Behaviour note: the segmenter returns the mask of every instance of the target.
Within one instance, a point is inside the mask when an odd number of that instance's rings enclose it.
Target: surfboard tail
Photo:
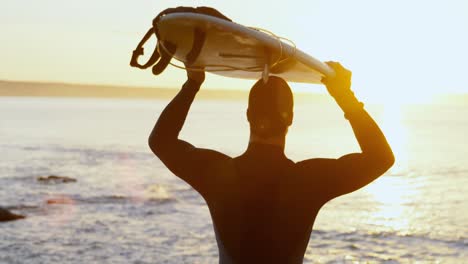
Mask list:
[[[158,30],[158,25],[161,18],[166,15],[176,13],[194,13],[208,15],[229,21],[233,21],[215,9],[208,7],[199,7],[195,8],[191,7],[178,7],[176,8],[169,8],[159,13],[153,21],[153,27],[149,29],[133,52],[130,62],[130,66],[142,69],[146,69],[152,66],[152,72],[155,76],[161,74],[168,66],[177,49],[176,45],[167,41],[162,42]],[[193,64],[199,56],[206,38],[206,32],[200,28],[194,28],[193,35],[194,40],[191,48],[186,57],[186,64],[189,65]],[[157,40],[157,43],[153,52],[150,58],[145,64],[140,64],[137,59],[144,54],[144,45],[152,36],[156,36]]]

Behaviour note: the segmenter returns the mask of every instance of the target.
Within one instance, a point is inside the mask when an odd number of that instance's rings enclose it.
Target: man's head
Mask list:
[[[247,113],[247,117],[250,124],[250,129],[251,133],[262,138],[268,138],[280,136],[284,136],[287,132],[288,127],[292,124],[293,114],[293,96],[290,88],[286,81],[276,76],[269,76],[267,84],[262,80],[257,81],[250,91],[248,108]]]

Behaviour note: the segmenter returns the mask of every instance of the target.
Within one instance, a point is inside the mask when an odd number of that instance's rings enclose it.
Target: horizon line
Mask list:
[[[149,99],[166,99],[175,96],[176,92],[181,89],[177,87],[124,85],[122,84],[104,84],[80,83],[61,81],[46,81],[18,80],[0,79],[0,97],[11,96],[17,96],[24,97],[28,96],[37,97],[57,97],[120,98]],[[213,99],[236,100],[245,98],[250,89],[236,89],[210,88],[208,87],[200,90],[200,95],[201,99]],[[414,102],[404,103],[411,105],[426,104],[461,103],[468,103],[468,92],[451,92],[443,94],[436,94],[431,102],[422,103]],[[294,93],[301,96],[297,96],[298,101],[306,101],[311,99],[314,101],[324,101],[330,99],[328,94],[312,91],[294,91]],[[13,91],[2,86],[6,85],[25,85],[29,87],[23,87],[23,93]],[[44,88],[38,93],[37,90],[33,92],[33,86],[47,86],[45,85],[55,86]],[[68,91],[59,91],[58,85],[68,87]],[[382,102],[376,102],[370,101],[369,104],[382,104]],[[125,91],[129,92],[131,90],[134,94],[124,94]],[[88,90],[86,88],[94,88],[94,91]],[[78,89],[86,87],[85,91]],[[44,92],[44,94],[39,93]]]

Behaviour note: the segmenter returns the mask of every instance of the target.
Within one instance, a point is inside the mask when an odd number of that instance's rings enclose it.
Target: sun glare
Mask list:
[[[418,190],[407,176],[408,158],[408,151],[407,147],[408,141],[408,134],[407,129],[402,121],[404,113],[404,103],[397,103],[393,102],[384,105],[384,110],[379,122],[395,155],[396,161],[394,165],[390,170],[388,175],[380,178],[365,188],[366,191],[377,204],[369,219],[372,223],[382,227],[387,231],[404,231],[411,228],[411,222],[409,209],[406,203],[418,195]]]
[[[395,165],[389,170],[393,174],[403,171],[407,168],[408,163],[407,134],[407,129],[402,122],[404,108],[405,106],[401,103],[397,103],[393,102],[390,104],[384,104],[383,114],[379,123],[394,153],[396,160]]]
[[[373,224],[381,227],[382,231],[388,231],[405,232],[412,228],[412,217],[415,216],[411,208],[408,203],[414,199],[419,195],[419,189],[406,177],[393,176],[391,177],[382,177],[370,185],[365,189],[367,193],[371,195],[372,199],[376,202],[376,206],[370,215],[368,220]]]

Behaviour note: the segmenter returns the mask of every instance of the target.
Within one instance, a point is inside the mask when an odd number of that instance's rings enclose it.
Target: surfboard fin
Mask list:
[[[267,62],[264,67],[264,69],[262,75],[263,82],[266,84],[268,82],[270,71],[270,66]]]
[[[270,71],[271,51],[266,47],[264,49],[264,53],[265,63],[264,68],[262,74],[262,78],[265,85],[268,82]]]

